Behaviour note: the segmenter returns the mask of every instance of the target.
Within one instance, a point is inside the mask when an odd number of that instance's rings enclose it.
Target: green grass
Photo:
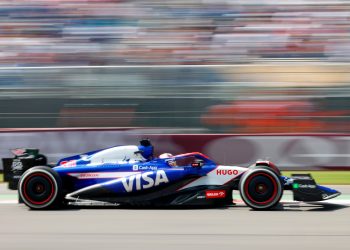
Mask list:
[[[310,173],[315,180],[317,184],[331,184],[346,185],[350,185],[350,171],[282,171],[282,175],[289,176],[294,173],[302,173],[300,174]]]
[[[0,173],[0,182],[3,182],[3,175],[4,174]]]

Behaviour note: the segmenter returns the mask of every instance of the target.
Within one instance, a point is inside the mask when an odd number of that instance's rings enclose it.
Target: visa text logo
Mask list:
[[[155,173],[153,172],[147,172],[140,174],[133,175],[127,178],[122,178],[121,180],[124,187],[127,192],[131,192],[135,190],[139,190],[148,189],[152,187],[158,186],[162,183],[168,183],[169,181],[167,176],[164,170],[158,170],[160,171],[156,171],[156,175],[154,179],[150,176]]]

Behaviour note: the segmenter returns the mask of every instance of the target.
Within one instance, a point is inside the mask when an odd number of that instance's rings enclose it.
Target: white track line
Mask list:
[[[282,200],[281,203],[287,205],[307,204],[311,204],[310,203],[317,205],[328,204],[341,205],[350,206],[350,200],[327,200],[323,201],[313,202],[306,203],[297,201],[289,200]],[[16,200],[0,200],[0,205],[9,204],[16,204],[19,202]],[[244,205],[244,203],[242,200],[238,200],[234,199],[234,203],[238,205]]]
[[[0,200],[0,204],[15,204],[19,202],[16,200]]]
[[[303,202],[291,200],[281,200],[281,203],[286,205],[290,205],[307,204],[313,204],[318,205],[327,204],[342,205],[346,205],[350,206],[350,200],[329,200],[313,202]],[[233,199],[234,203],[238,205],[244,205],[244,203],[243,201],[238,199]]]

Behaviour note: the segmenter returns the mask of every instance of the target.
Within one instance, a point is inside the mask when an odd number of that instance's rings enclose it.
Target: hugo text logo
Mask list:
[[[216,169],[216,174],[219,175],[237,175],[238,173],[238,171],[236,170],[228,170],[218,169],[217,171]]]

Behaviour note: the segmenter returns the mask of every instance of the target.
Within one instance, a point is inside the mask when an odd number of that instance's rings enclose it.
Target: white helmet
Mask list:
[[[174,156],[170,153],[164,153],[158,156],[160,157],[158,158],[163,159],[167,158],[171,158]]]

